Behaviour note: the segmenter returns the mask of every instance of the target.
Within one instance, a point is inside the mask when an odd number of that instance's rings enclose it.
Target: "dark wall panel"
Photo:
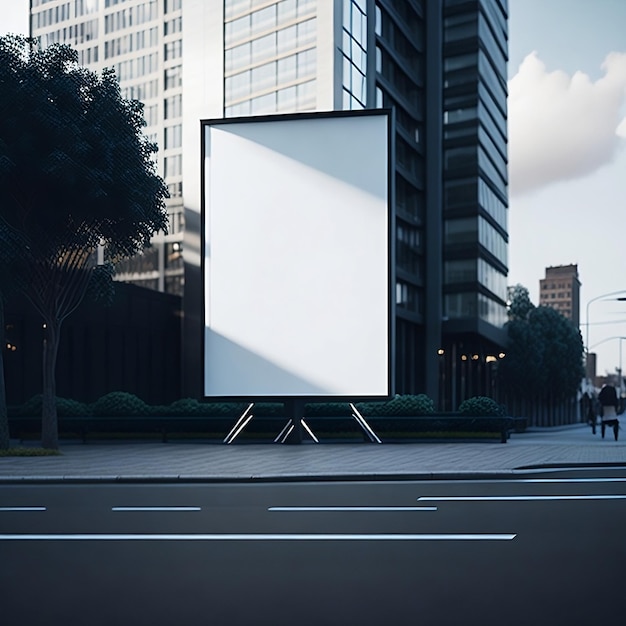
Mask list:
[[[109,308],[86,301],[63,324],[57,364],[57,396],[90,402],[111,391],[126,391],[135,394],[150,404],[166,404],[181,397],[180,370],[181,298],[125,283],[116,283],[115,300]],[[42,392],[42,321],[31,305],[21,298],[13,298],[7,303],[5,312],[7,335],[4,350],[7,398],[8,404],[18,404]]]

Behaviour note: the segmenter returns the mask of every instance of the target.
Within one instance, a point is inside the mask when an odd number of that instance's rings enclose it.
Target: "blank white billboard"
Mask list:
[[[250,398],[359,398],[391,396],[391,355],[392,336],[390,255],[391,235],[389,164],[389,113],[377,112],[295,115],[203,122],[203,192],[204,366],[204,392],[207,397]]]

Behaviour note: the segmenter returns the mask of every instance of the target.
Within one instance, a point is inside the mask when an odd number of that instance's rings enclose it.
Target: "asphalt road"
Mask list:
[[[252,625],[521,624],[624,624],[623,593],[626,580],[626,471],[604,470],[534,474],[527,478],[473,481],[265,483],[223,484],[63,484],[0,486],[0,611],[2,625],[234,625]]]

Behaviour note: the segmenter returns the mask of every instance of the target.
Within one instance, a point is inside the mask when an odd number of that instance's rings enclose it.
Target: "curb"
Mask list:
[[[174,484],[178,483],[197,484],[240,483],[319,482],[372,482],[393,481],[400,482],[425,481],[502,480],[534,475],[543,472],[609,468],[626,469],[626,464],[622,463],[606,462],[608,463],[553,464],[531,465],[508,470],[480,471],[469,471],[394,473],[331,474],[321,474],[274,475],[226,476],[168,475],[158,476],[142,476],[129,474],[116,476],[92,476],[78,475],[56,476],[30,476],[0,477],[0,485],[45,484],[85,484],[89,483],[110,484]]]

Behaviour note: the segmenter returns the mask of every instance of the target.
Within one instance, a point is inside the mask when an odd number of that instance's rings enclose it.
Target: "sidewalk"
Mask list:
[[[31,481],[154,480],[161,481],[190,480],[195,481],[345,478],[373,479],[380,478],[423,478],[507,475],[527,469],[558,466],[567,467],[606,465],[626,466],[626,432],[622,431],[620,440],[615,442],[610,430],[602,440],[599,430],[594,436],[589,425],[578,424],[573,426],[540,429],[535,428],[523,433],[513,433],[506,444],[489,441],[401,443],[376,444],[362,443],[312,444],[295,445],[235,443],[231,445],[193,442],[161,443],[138,441],[84,443],[61,441],[61,455],[42,457],[0,457],[0,483]]]

